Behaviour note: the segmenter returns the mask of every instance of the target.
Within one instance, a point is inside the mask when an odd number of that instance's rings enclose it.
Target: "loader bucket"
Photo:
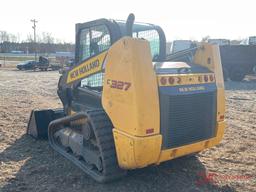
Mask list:
[[[27,128],[27,134],[37,139],[47,139],[48,135],[48,126],[50,122],[56,119],[60,118],[64,116],[64,112],[63,109],[45,109],[41,110],[32,110]]]

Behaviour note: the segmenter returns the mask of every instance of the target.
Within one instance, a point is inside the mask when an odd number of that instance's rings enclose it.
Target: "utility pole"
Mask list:
[[[33,24],[32,29],[33,27],[34,33],[34,44],[35,58],[35,62],[37,59],[37,51],[36,38],[36,23],[39,22],[34,19],[31,19],[31,21]]]

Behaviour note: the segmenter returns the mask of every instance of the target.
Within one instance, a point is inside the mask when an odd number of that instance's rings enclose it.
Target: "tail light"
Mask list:
[[[166,77],[162,77],[161,76],[160,81],[162,85],[166,85],[167,81]]]
[[[210,75],[210,81],[214,81],[214,76],[212,75]]]
[[[168,81],[169,83],[170,84],[174,84],[175,80],[173,77],[169,77]]]
[[[208,76],[206,75],[204,75],[204,81],[207,82],[208,82]]]
[[[179,77],[177,77],[177,83],[180,84],[181,82],[181,78]]]
[[[154,133],[154,129],[152,128],[148,129],[146,129],[146,134],[150,134]]]

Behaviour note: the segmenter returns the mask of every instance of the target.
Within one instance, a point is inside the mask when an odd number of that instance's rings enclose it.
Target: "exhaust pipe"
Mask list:
[[[132,37],[133,30],[132,30],[135,19],[135,15],[132,13],[130,14],[129,15],[126,21],[126,35]]]

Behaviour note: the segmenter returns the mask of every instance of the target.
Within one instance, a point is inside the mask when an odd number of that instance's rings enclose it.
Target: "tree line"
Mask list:
[[[0,53],[8,53],[14,51],[20,51],[26,53],[34,53],[35,51],[39,53],[46,53],[46,54],[58,52],[74,52],[75,47],[74,44],[70,43],[63,42],[55,38],[50,34],[52,33],[44,32],[36,36],[36,45],[34,42],[34,38],[32,34],[28,34],[26,40],[20,40],[20,38],[19,34],[17,35],[4,31],[0,31]]]

